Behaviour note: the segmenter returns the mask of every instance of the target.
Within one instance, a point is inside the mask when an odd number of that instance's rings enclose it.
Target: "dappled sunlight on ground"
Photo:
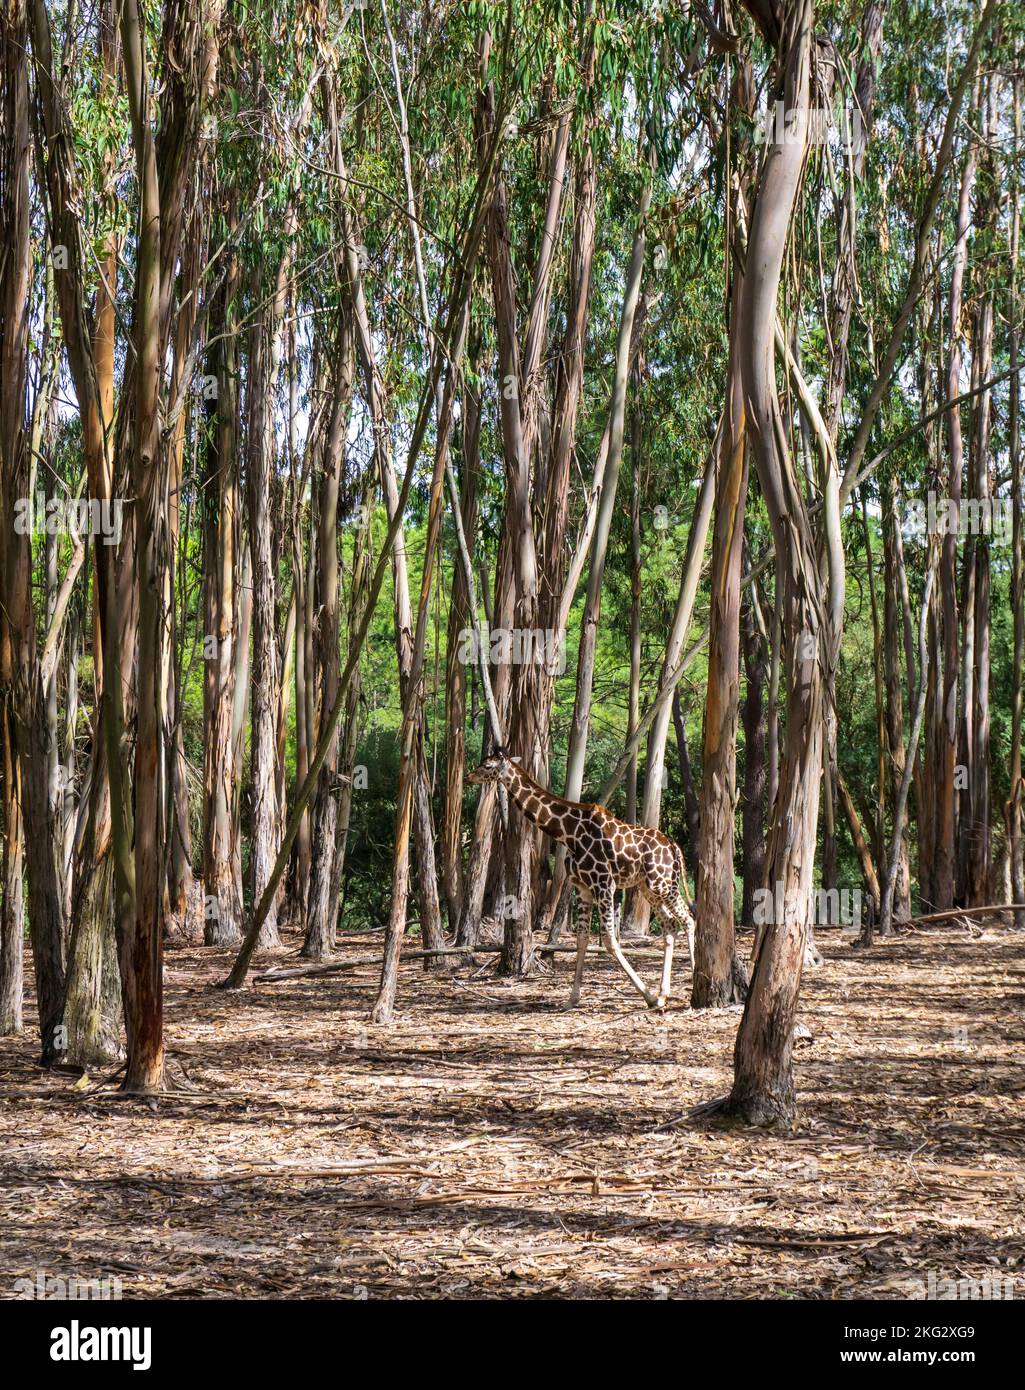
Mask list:
[[[148,1101],[120,1097],[103,1078],[42,1073],[34,1063],[34,1038],[0,1039],[0,1298],[22,1277],[117,1275],[126,1297],[890,1297],[916,1296],[934,1279],[1017,1275],[1025,1261],[1025,1021],[1025,936],[999,925],[975,935],[948,924],[858,951],[823,933],[824,967],[806,976],[800,1017],[815,1039],[795,1055],[801,1114],[793,1136],[779,1138],[679,1118],[691,1107],[728,1090],[737,1011],[694,1015],[685,1004],[689,979],[684,950],[673,983],[682,996],[662,1018],[648,1013],[612,964],[592,956],[580,1009],[564,1012],[572,957],[560,957],[556,977],[514,983],[467,969],[426,976],[415,962],[403,967],[396,1024],[381,1029],[366,1022],[378,981],[375,968],[267,983],[230,995],[209,988],[227,972],[228,953],[191,948],[167,953],[167,1030],[173,1075],[186,1091]],[[367,957],[381,937],[346,938],[342,955]]]

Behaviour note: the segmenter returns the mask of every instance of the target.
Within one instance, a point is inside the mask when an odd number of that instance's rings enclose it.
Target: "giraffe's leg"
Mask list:
[[[660,917],[686,929],[687,933],[692,974],[694,965],[694,944],[695,922],[689,906],[678,892],[670,891],[649,896],[653,909]],[[671,946],[669,952],[670,956],[672,952]]]
[[[675,935],[668,925],[676,920],[664,907],[660,898],[647,895],[653,910],[663,922],[663,957],[659,996],[659,1007],[665,1007],[669,997],[671,978],[672,963],[675,945]]]
[[[589,941],[593,902],[590,892],[578,884],[576,888],[577,896],[577,949],[574,978],[570,993],[569,1008],[577,1007],[580,997],[587,949]]]
[[[666,933],[665,940],[661,979],[659,989],[659,1007],[664,1007],[668,1001],[670,990],[672,964],[675,941],[673,933]]]
[[[598,904],[603,943],[607,952],[615,959],[636,989],[641,993],[650,1008],[664,1008],[664,999],[648,990],[639,976],[625,956],[620,945],[616,931],[614,903],[615,890],[611,877],[598,891]]]

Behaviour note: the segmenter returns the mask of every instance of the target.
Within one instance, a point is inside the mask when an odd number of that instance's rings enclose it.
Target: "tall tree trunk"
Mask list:
[[[23,548],[31,545],[30,537],[17,535],[7,522],[19,497],[28,493],[30,463],[25,437],[24,393],[27,370],[31,250],[29,238],[28,123],[27,67],[23,55],[27,29],[25,5],[5,5],[0,12],[0,226],[4,251],[0,266],[0,504],[4,521],[0,528],[0,739],[2,746],[3,836],[0,893],[0,1035],[18,1034],[23,1028],[24,872],[23,774],[18,753],[18,728],[14,689],[17,635],[12,604],[19,570],[24,568]]]
[[[65,1060],[82,1066],[120,1060],[122,1007],[115,935],[111,808],[106,747],[107,702],[104,678],[104,646],[107,617],[106,593],[113,576],[113,550],[98,533],[93,540],[92,626],[94,699],[88,800],[79,808],[85,832],[75,837],[74,880],[71,897],[71,931],[62,1016]],[[117,234],[111,233],[101,254],[91,334],[83,311],[85,274],[75,206],[75,178],[64,96],[52,83],[53,67],[49,22],[42,4],[31,4],[33,48],[38,58],[39,96],[43,142],[42,175],[46,187],[52,243],[63,245],[70,264],[54,277],[69,365],[79,406],[89,497],[104,505],[112,495],[110,438],[114,417],[115,304],[118,267]],[[103,91],[109,94],[116,85],[119,67],[117,26],[113,6],[107,2],[98,12],[98,41]]]
[[[164,599],[166,614],[162,668],[169,674],[165,734],[168,762],[165,812],[168,838],[165,905],[166,927],[186,937],[189,929],[188,915],[193,883],[192,846],[183,727],[184,713],[183,669],[179,654],[179,623],[176,591],[184,557],[178,553],[188,538],[182,539],[181,508],[185,437],[191,414],[191,379],[194,368],[193,343],[196,329],[200,274],[207,241],[205,207],[198,199],[190,211],[187,236],[181,262],[173,337],[173,359],[168,393],[173,417],[167,442],[168,510],[167,558]],[[182,621],[188,620],[183,603]]]
[[[461,566],[456,565],[453,577],[446,648],[445,750],[446,776],[442,846],[444,888],[450,932],[456,938],[465,908],[462,855],[462,808],[465,768],[466,700],[468,665],[464,658],[465,648],[463,637],[469,620],[467,585]],[[481,414],[479,388],[469,379],[464,387],[462,407],[461,472],[461,513],[464,532],[470,545],[476,532]],[[470,351],[471,362],[477,363],[479,352],[475,344]]]
[[[935,582],[931,591],[927,627],[927,642],[932,656],[926,676],[926,696],[922,750],[916,765],[914,782],[918,849],[918,894],[922,912],[931,911],[935,901],[936,844],[939,772],[942,741],[942,712],[939,693],[938,668],[941,657],[941,617],[938,589]],[[942,329],[942,302],[940,281],[937,276],[930,312],[922,311],[922,349],[920,375],[921,413],[926,451],[929,460],[928,487],[935,493],[939,493],[941,472],[939,434],[933,413],[936,407],[940,358],[939,345]],[[910,602],[902,592],[902,605],[905,609],[905,648],[910,687],[914,665],[910,629]],[[909,687],[909,700],[914,702],[914,692]],[[904,590],[908,586],[904,570]]]
[[[781,12],[773,6],[768,21],[754,3],[750,11],[777,50],[782,100],[793,121],[787,141],[769,146],[760,175],[749,233],[747,265],[735,330],[756,467],[772,530],[783,584],[776,601],[782,607],[786,652],[786,727],[779,786],[767,852],[767,882],[784,904],[781,919],[769,923],[761,938],[735,1049],[735,1078],[727,1109],[749,1124],[790,1126],[795,1110],[792,1064],[792,1036],[812,903],[823,729],[823,649],[828,639],[819,563],[805,503],[785,442],[774,374],[776,304],[790,220],[801,186],[807,148],[813,38],[812,0],[797,0]]]
[[[707,461],[694,505],[673,620],[663,656],[659,687],[660,696],[679,663],[691,621],[700,582],[705,547],[713,509],[716,475],[713,453]],[[673,712],[673,702],[667,699],[656,714],[648,733],[641,823],[657,827],[660,817],[668,729]],[[624,915],[624,932],[633,935],[645,935],[650,919],[650,906],[640,893],[628,893]],[[688,806],[692,859],[698,852],[697,826],[701,817],[691,815],[686,770],[681,763]],[[687,757],[684,738],[681,757]],[[713,449],[718,447],[718,436]]]
[[[876,798],[875,813],[872,823],[873,844],[880,863],[885,866],[885,826],[889,784],[888,769],[888,739],[886,722],[883,668],[883,642],[882,621],[880,616],[872,548],[872,533],[869,516],[866,490],[862,489],[861,512],[866,558],[866,573],[869,595],[872,631],[873,679],[876,732]]]
[[[388,412],[383,382],[375,358],[369,314],[357,250],[359,235],[347,204],[340,202],[338,213],[344,248],[345,275],[350,296],[357,353],[374,432],[375,464],[381,479],[382,493],[390,525],[396,525],[395,542],[391,553],[396,642],[401,700],[406,708],[412,660],[413,625],[403,520],[399,507],[400,494],[388,447]],[[436,867],[434,830],[429,773],[423,748],[423,721],[421,708],[415,733],[415,772],[412,805],[412,825],[416,852],[417,886],[425,945],[432,950],[444,946]],[[340,182],[347,177],[340,139],[337,135],[337,95],[326,77],[322,81],[325,106],[331,126],[334,166]],[[444,968],[444,958],[426,958],[424,967]]]
[[[259,901],[268,883],[278,847],[279,813],[277,758],[277,714],[280,691],[277,584],[274,550],[274,519],[276,512],[274,403],[276,399],[285,290],[292,256],[286,253],[280,264],[271,303],[254,312],[249,338],[248,371],[248,445],[246,467],[250,549],[252,560],[253,617],[250,772],[250,877],[253,902]],[[279,945],[277,924],[278,904],[274,902],[263,925],[260,947]],[[255,271],[251,289],[255,301],[263,295],[263,277]]]
[[[402,937],[405,931],[409,875],[409,844],[417,766],[417,744],[422,721],[423,686],[422,676],[433,571],[441,531],[443,487],[452,420],[456,373],[462,358],[469,318],[469,298],[468,293],[461,307],[454,334],[450,370],[447,375],[437,431],[424,552],[424,563],[403,715],[400,770],[396,817],[391,910],[385,938],[381,983],[372,1014],[374,1023],[390,1023],[393,1014]]]
[[[734,848],[736,799],[736,736],[739,708],[741,569],[748,476],[746,420],[737,341],[733,338],[717,475],[710,586],[709,654],[702,766],[695,944],[693,968],[692,1008],[720,1007],[742,1000],[746,981],[735,947],[735,893]],[[743,293],[743,276],[737,275],[731,293],[731,322],[736,320]]]
[[[353,557],[349,600],[347,640],[351,650],[358,640],[358,629],[365,612],[371,580],[371,560],[374,478],[372,470],[368,469],[365,479]],[[354,669],[346,697],[339,756],[340,767],[347,773],[353,768],[360,730],[360,674],[358,664]],[[342,781],[339,792],[334,859],[334,877],[331,888],[334,900],[340,904],[354,788],[351,778]]]
[[[742,713],[744,732],[744,774],[742,820],[742,838],[744,867],[741,923],[748,928],[754,927],[755,892],[764,887],[766,789],[767,783],[765,695],[768,656],[766,640],[756,618],[757,593],[754,586],[749,592],[742,609],[746,690]]]
[[[138,686],[134,794],[134,855],[128,854],[129,816],[118,735],[120,720],[107,729],[108,759],[114,798],[118,802],[116,866],[119,880],[119,953],[128,1047],[124,1089],[142,1091],[162,1088],[164,1081],[163,999],[162,963],[164,934],[162,882],[164,851],[163,747],[165,672],[162,668],[163,585],[167,526],[167,479],[161,476],[160,419],[161,354],[160,323],[162,231],[159,177],[150,108],[150,80],[145,25],[136,0],[125,0],[121,15],[121,32],[140,201],[140,219],[135,294],[135,409],[130,470],[135,494],[138,613]]]
[[[608,456],[594,533],[578,653],[577,680],[568,752],[564,797],[577,801],[582,793],[589,728],[595,658],[602,597],[602,585],[621,466],[632,339],[640,300],[646,241],[646,230],[652,190],[650,180],[646,178],[639,203],[631,260],[627,272],[620,322],[613,390],[609,413],[609,437]],[[557,871],[552,888],[561,894],[565,858],[557,855]],[[661,784],[661,766],[654,773],[649,759],[646,787],[655,775]],[[667,724],[670,714],[667,701],[664,713]],[[631,920],[626,929],[637,930]]]
[[[139,228],[133,313],[132,396],[118,423],[124,456],[130,461],[131,524],[119,550],[119,583],[107,583],[104,662],[109,706],[105,723],[108,770],[111,787],[119,959],[128,1048],[124,1085],[129,1092],[161,1089],[164,1081],[163,994],[164,878],[166,866],[168,761],[166,693],[171,679],[164,636],[171,618],[166,607],[169,526],[169,464],[162,438],[163,365],[168,359],[174,286],[181,253],[187,189],[192,186],[200,121],[216,75],[219,0],[209,0],[199,19],[178,0],[168,0],[159,43],[166,58],[158,113],[154,118],[145,21],[136,0],[124,0],[120,25],[139,197]],[[136,730],[133,799],[122,749],[127,706],[133,705]],[[134,655],[135,687],[130,675]]]
[[[782,588],[780,569],[777,562],[774,584],[767,703],[766,753],[767,773],[766,802],[771,816],[779,790],[779,769],[780,759],[779,692],[782,669],[782,648],[783,642],[782,607],[777,598]]]
[[[499,626],[509,632],[509,649],[501,664],[514,663],[495,688],[508,693],[507,745],[531,775],[546,781],[548,752],[547,728],[550,685],[546,674],[527,653],[541,630],[541,591],[544,580],[546,537],[536,537],[531,485],[539,422],[536,378],[547,325],[547,313],[533,314],[522,358],[517,337],[517,299],[509,230],[509,197],[504,175],[495,185],[488,227],[488,257],[495,316],[500,382],[500,413],[506,481],[505,515],[496,592]],[[505,937],[499,968],[505,974],[525,975],[534,970],[533,933],[536,882],[542,839],[535,826],[514,807],[509,812],[505,846]],[[569,336],[585,322],[593,237],[593,168],[588,140],[578,174],[578,216],[573,255],[579,256],[579,233],[585,229],[588,238],[582,289],[570,311]],[[551,153],[546,228],[555,234],[561,203],[565,148],[560,144]],[[547,305],[553,246],[546,236],[535,272],[533,303],[540,309]],[[555,509],[564,527],[566,502],[557,490]],[[573,428],[579,396],[574,384],[570,409]],[[494,126],[493,95],[489,88],[487,123]],[[581,179],[589,180],[590,190],[579,189]],[[538,491],[548,491],[545,483],[534,482]]]
[[[330,381],[329,419],[322,452],[318,520],[318,666],[321,673],[321,724],[337,696],[340,673],[338,527],[339,497],[351,403],[355,365],[355,346],[351,311],[345,309],[330,353],[336,367]],[[313,841],[315,848],[311,874],[306,933],[302,955],[309,959],[324,959],[333,951],[338,908],[334,870],[338,813],[338,740],[336,732],[330,744],[321,775],[314,815]]]
[[[627,728],[628,739],[632,737],[639,723],[642,643],[641,625],[642,591],[641,517],[641,467],[642,425],[640,395],[643,377],[643,366],[639,355],[633,369],[633,407],[631,417],[631,489],[630,522],[631,526],[630,571],[631,603],[630,607],[629,654],[630,667]],[[636,749],[627,768],[625,819],[632,823],[636,822],[638,775],[637,754]]]
[[[924,716],[925,698],[925,676],[928,665],[927,633],[928,629],[928,609],[935,576],[935,565],[932,553],[930,553],[919,628],[920,668],[923,678],[917,694],[908,749],[895,799],[893,842],[888,850],[881,913],[881,930],[887,935],[892,929],[892,917],[895,891],[899,883],[898,861],[900,853],[901,828],[905,813],[918,741]]]
[[[971,823],[962,825],[960,834],[968,840],[967,903],[972,906],[984,906],[993,900],[990,890],[991,825],[990,788],[990,535],[983,525],[972,538],[970,560],[973,570],[974,608],[974,668],[972,685],[974,704],[971,739],[970,786]],[[996,153],[991,143],[997,136],[995,108],[1000,88],[1000,77],[992,72],[988,75],[986,101],[980,104],[982,153],[979,171],[979,199],[976,206],[976,238],[980,251],[979,288],[973,323],[972,389],[980,390],[992,375],[994,316],[994,295],[984,255],[995,241],[996,207]],[[974,400],[970,469],[971,479],[970,497],[978,502],[977,516],[987,518],[992,504],[991,465],[991,391],[983,390]]]
[[[957,591],[957,531],[942,536],[939,581],[943,642],[942,718],[943,732],[939,774],[934,891],[936,911],[954,906],[957,870],[956,837],[957,798],[955,776],[958,754],[959,638]],[[947,399],[955,399],[960,392],[961,362],[961,302],[966,263],[971,200],[976,164],[976,146],[970,141],[961,176],[951,274],[948,315],[949,344],[946,389]],[[963,452],[960,406],[953,405],[947,415],[949,469],[947,493],[952,509],[961,507]]]
[[[240,502],[236,468],[236,447],[238,422],[237,355],[233,305],[241,283],[237,261],[233,256],[211,311],[207,373],[205,481],[203,492],[204,597],[204,711],[203,828],[204,942],[209,946],[236,945],[242,938],[243,906],[236,868],[238,828],[234,790],[239,771],[233,725],[236,688],[236,643],[248,640],[240,631],[236,606]]]
[[[292,517],[292,564],[296,598],[296,616],[294,641],[295,723],[295,782],[299,786],[305,778],[309,765],[309,752],[313,735],[310,726],[311,701],[309,697],[315,682],[315,667],[311,664],[307,671],[308,631],[313,625],[313,545],[305,546],[303,536],[306,510],[303,500],[306,472],[304,467],[301,479],[297,475],[299,412],[297,338],[294,321],[287,327],[287,375],[289,392],[288,427],[289,451],[295,502]],[[310,876],[312,868],[311,819],[305,814],[296,837],[292,894],[292,916],[303,923],[306,919]],[[294,288],[290,295],[290,310],[294,310]],[[312,516],[309,536],[312,542]]]
[[[687,838],[693,870],[696,876],[696,858],[700,835],[700,806],[690,757],[685,718],[678,686],[673,691],[672,712],[679,767],[684,796],[687,828]]]
[[[563,340],[551,355],[551,413],[546,412],[548,337],[553,320],[550,304],[568,185],[566,176],[573,112],[564,109],[538,146],[537,171],[547,187],[520,353],[517,335],[517,299],[508,228],[509,199],[504,177],[497,180],[489,215],[488,256],[498,342],[499,401],[506,479],[505,507],[490,628],[502,631],[491,646],[496,656],[488,677],[490,717],[506,729],[505,740],[528,771],[543,782],[549,781],[552,702],[564,635],[560,601],[563,592],[570,477],[583,384],[587,317],[595,240],[597,181],[591,141],[595,118],[586,98],[594,76],[593,4],[583,6],[578,27],[582,48],[578,102],[583,118],[575,139],[579,152],[573,183],[574,216]],[[535,826],[504,802],[505,793],[486,786],[481,793],[469,858],[459,940],[475,941],[486,896],[501,896],[499,911],[506,925],[499,970],[523,975],[534,969],[533,938],[552,902],[536,891],[544,841]],[[478,150],[482,159],[496,120],[493,88],[482,90],[477,116]],[[501,797],[503,835],[493,834]]]
[[[859,57],[855,80],[857,120],[852,123],[845,112],[844,129],[849,142],[842,196],[838,210],[837,261],[831,284],[830,319],[827,337],[829,351],[824,406],[825,427],[835,455],[839,437],[848,368],[850,332],[856,298],[860,300],[857,271],[857,228],[858,186],[863,180],[867,149],[873,121],[877,77],[887,0],[867,0],[862,17]],[[825,750],[823,772],[824,829],[822,878],[825,889],[835,889],[837,864],[836,817],[838,794],[837,727],[832,663],[827,671]],[[832,647],[838,652],[838,637],[832,634]]]
[[[890,803],[895,809],[897,791],[903,779],[904,767],[904,727],[900,656],[902,617],[900,607],[901,567],[899,561],[899,537],[896,510],[896,486],[891,477],[885,492],[883,522],[884,560],[883,649],[888,786]],[[893,823],[893,836],[898,843],[897,878],[892,888],[893,914],[899,921],[911,916],[910,887],[910,863],[908,845],[908,823],[905,815],[901,824]]]
[[[37,649],[32,589],[32,544],[30,530],[12,527],[4,520],[4,547],[0,554],[0,701],[4,762],[4,898],[0,922],[0,1007],[4,1032],[21,1028],[21,964],[24,926],[23,863],[27,869],[29,930],[35,971],[42,1063],[52,1063],[63,1049],[61,1022],[65,972],[62,899],[57,878],[56,829],[50,794],[46,704]],[[29,338],[31,279],[29,178],[30,142],[26,51],[29,21],[24,0],[14,0],[0,17],[0,222],[4,252],[0,265],[0,499],[5,519],[15,515],[15,501],[29,496],[32,466],[25,410]]]
[[[1015,903],[1025,904],[1025,859],[1022,830],[1024,783],[1022,772],[1022,729],[1025,704],[1025,540],[1020,398],[1020,302],[1018,284],[1018,264],[1020,244],[1020,186],[1018,158],[1021,147],[1022,118],[1020,81],[1016,76],[1013,83],[1014,155],[1011,196],[1009,340],[1011,363],[1009,441],[1012,476],[1012,561],[1011,598],[1013,618],[1013,684],[1011,722],[1011,759],[1006,816],[1013,898]],[[1016,926],[1025,928],[1025,909],[1016,913]]]

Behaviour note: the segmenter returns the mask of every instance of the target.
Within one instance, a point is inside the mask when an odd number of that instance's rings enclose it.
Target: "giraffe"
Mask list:
[[[553,839],[566,845],[569,876],[578,894],[576,967],[568,1005],[575,1007],[579,1001],[592,914],[597,903],[603,945],[652,1009],[664,1009],[668,998],[675,936],[671,931],[666,934],[659,990],[649,991],[622,951],[615,922],[615,895],[619,889],[638,888],[665,923],[686,928],[693,968],[695,919],[677,884],[687,890],[686,866],[681,848],[657,829],[634,825],[617,818],[602,805],[568,801],[543,788],[500,746],[467,776],[470,783],[501,782],[526,817]]]

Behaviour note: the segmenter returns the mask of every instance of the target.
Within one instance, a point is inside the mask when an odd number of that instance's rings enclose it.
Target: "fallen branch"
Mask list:
[[[911,926],[958,917],[978,917],[1025,910],[1025,904],[1011,904],[974,907],[955,908],[895,921],[896,926]]]

